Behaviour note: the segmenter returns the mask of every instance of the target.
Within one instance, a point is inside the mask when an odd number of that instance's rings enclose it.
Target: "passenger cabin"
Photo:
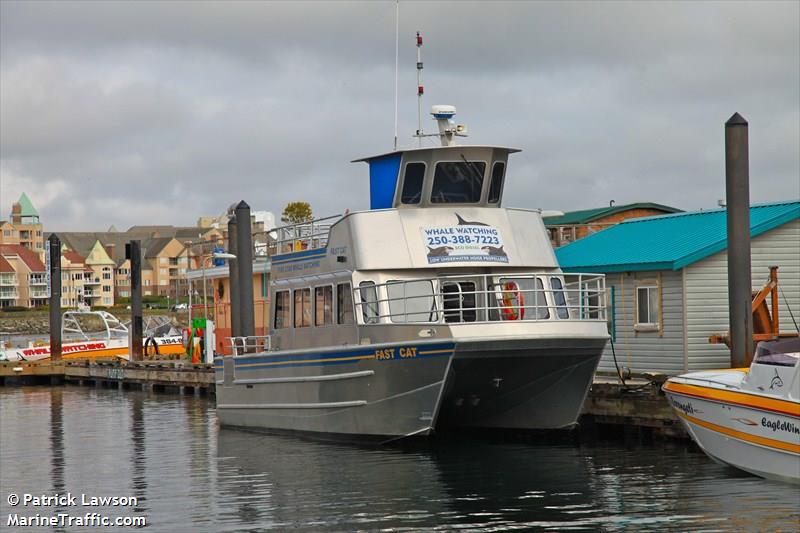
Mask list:
[[[271,251],[272,350],[368,343],[387,336],[387,331],[373,331],[377,326],[393,324],[392,333],[399,339],[418,338],[421,324],[487,323],[511,320],[536,321],[567,321],[602,317],[605,301],[602,275],[589,278],[573,275],[568,279],[561,273],[539,211],[501,207],[509,155],[520,150],[496,146],[457,146],[444,141],[445,146],[399,150],[357,160],[369,164],[370,209],[278,229]]]

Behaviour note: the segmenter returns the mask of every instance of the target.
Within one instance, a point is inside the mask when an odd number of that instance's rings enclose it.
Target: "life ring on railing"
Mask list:
[[[522,320],[524,317],[524,297],[522,292],[518,285],[514,280],[503,283],[502,290],[502,303],[501,312],[503,319],[509,321]]]

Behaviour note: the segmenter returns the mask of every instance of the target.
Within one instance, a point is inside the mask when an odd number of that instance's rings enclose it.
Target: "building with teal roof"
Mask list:
[[[618,364],[633,371],[672,374],[703,369],[729,367],[731,354],[724,345],[708,344],[708,336],[728,331],[727,240],[726,210],[724,208],[635,219],[626,221],[557,249],[556,257],[565,272],[601,272],[607,275],[609,305],[612,309],[610,324]],[[754,291],[762,288],[773,264],[779,267],[781,331],[794,332],[800,319],[800,201],[794,200],[753,205],[750,210],[752,276]],[[610,344],[598,367],[601,372],[616,372]]]

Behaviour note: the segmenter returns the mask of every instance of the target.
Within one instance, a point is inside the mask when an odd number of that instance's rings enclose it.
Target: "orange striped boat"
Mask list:
[[[800,484],[800,339],[792,339],[759,343],[751,368],[698,372],[671,378],[664,384],[663,389],[671,405],[695,441],[712,459],[765,478]]]

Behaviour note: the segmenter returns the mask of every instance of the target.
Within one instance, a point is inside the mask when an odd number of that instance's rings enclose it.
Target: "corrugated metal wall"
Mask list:
[[[712,345],[707,342],[708,335],[726,332],[729,327],[727,269],[727,252],[723,251],[686,267],[687,319],[687,339],[689,370],[694,370],[726,367],[730,365],[730,351],[723,345]],[[789,312],[790,307],[796,320],[800,323],[800,220],[794,220],[757,237],[751,243],[752,280],[754,290],[759,290],[767,280],[770,266],[775,265],[780,267],[778,273],[779,285],[785,295],[780,297],[781,331],[796,331]]]
[[[614,286],[616,336],[615,347],[617,359],[620,367],[628,367],[634,372],[678,373],[684,370],[684,356],[682,271],[660,271],[656,272],[615,273],[607,273],[607,287]],[[636,286],[647,280],[656,280],[660,278],[662,325],[660,331],[634,331]],[[615,372],[610,342],[606,347],[599,366],[600,371]]]

